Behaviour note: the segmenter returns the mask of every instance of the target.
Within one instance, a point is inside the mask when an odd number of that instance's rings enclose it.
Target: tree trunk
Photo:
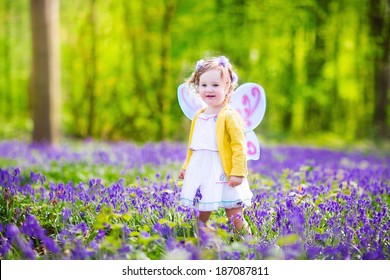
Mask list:
[[[34,119],[33,142],[44,142],[53,145],[57,143],[59,135],[59,100],[60,90],[59,79],[60,75],[59,66],[59,46],[58,42],[59,22],[59,4],[58,0],[30,0],[31,19],[32,29],[33,64],[32,71],[33,70],[31,87],[34,98]]]
[[[375,81],[374,89],[375,93],[374,114],[373,118],[374,126],[375,136],[379,138],[385,138],[389,137],[389,127],[387,122],[388,116],[387,108],[388,104],[388,97],[390,90],[390,54],[389,50],[390,46],[390,6],[388,0],[370,0],[370,21],[372,41],[374,45],[374,83]]]

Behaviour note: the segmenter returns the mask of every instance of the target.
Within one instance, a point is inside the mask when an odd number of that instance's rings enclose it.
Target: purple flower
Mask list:
[[[54,240],[49,237],[44,237],[42,241],[43,245],[50,251],[56,254],[58,254],[60,251],[58,246],[55,242]]]
[[[118,249],[118,252],[121,253],[125,254],[131,252],[131,247],[129,245],[125,244],[124,243],[121,247],[121,248]]]
[[[232,259],[236,260],[240,260],[241,256],[241,253],[238,251],[234,251],[231,257],[232,257]]]
[[[321,252],[321,247],[313,246],[311,246],[306,249],[306,253],[309,259],[316,259],[319,255]]]
[[[140,232],[140,236],[147,239],[151,237],[150,233],[146,231],[141,230],[143,231]]]
[[[362,259],[367,260],[385,260],[386,258],[383,253],[382,248],[377,248],[373,251],[370,251],[366,253],[362,256]]]
[[[64,222],[68,220],[70,217],[72,213],[71,209],[67,208],[65,208],[62,210],[63,220]]]
[[[95,241],[98,242],[102,240],[106,235],[105,230],[100,229],[99,231],[98,229],[98,232],[95,238]]]
[[[71,259],[75,260],[79,260],[88,259],[93,256],[94,252],[85,247],[81,241],[82,240],[76,240],[75,243],[76,246],[75,247],[72,251]]]
[[[0,195],[6,203],[12,203],[13,215],[0,226],[0,257],[31,259],[36,258],[35,246],[40,253],[44,247],[50,253],[39,258],[53,258],[53,253],[63,249],[65,254],[57,253],[56,258],[129,258],[127,245],[133,250],[130,232],[139,230],[138,223],[146,222],[153,231],[148,233],[160,236],[161,246],[157,249],[168,252],[177,249],[190,253],[193,259],[203,258],[202,251],[196,245],[186,241],[186,237],[194,233],[188,228],[170,228],[155,222],[168,216],[190,225],[199,214],[198,210],[177,205],[180,189],[172,175],[165,176],[165,166],[185,160],[185,144],[165,142],[138,147],[131,143],[99,144],[90,141],[82,144],[88,146],[80,152],[72,152],[67,147],[54,149],[43,146],[16,142],[0,142],[0,157],[13,159],[20,164],[18,168],[0,169]],[[241,258],[256,259],[260,258],[355,259],[390,259],[388,244],[390,228],[389,208],[386,197],[390,194],[390,160],[388,155],[383,155],[288,146],[264,147],[261,160],[248,162],[249,169],[254,176],[250,183],[253,195],[253,205],[245,209],[244,217],[255,230],[253,237],[255,244],[248,245],[248,251],[237,255],[236,248],[221,246],[216,257],[228,259]],[[81,183],[65,183],[50,179],[47,183],[42,174],[29,172],[40,168],[46,172],[54,161],[59,166],[83,164],[112,168],[132,183],[128,184],[121,180],[107,187],[96,179],[85,178]],[[135,219],[125,222],[123,232],[118,236],[124,243],[115,245],[116,251],[105,250],[104,245],[114,236],[109,224],[102,230],[93,229],[91,217],[95,209],[100,213],[102,206],[111,207],[114,214],[127,212]],[[297,232],[300,238],[299,242],[277,248],[272,244],[279,236]],[[153,176],[143,179],[146,174],[142,171],[136,179],[132,169],[146,166],[153,166]],[[134,250],[155,256],[154,246],[136,246]],[[201,202],[203,189],[197,188],[193,201],[195,205]],[[220,230],[231,231],[230,224],[218,221],[215,226]],[[206,232],[200,232],[200,236],[206,243],[215,240]],[[50,199],[54,199],[59,203],[53,208]],[[20,204],[28,197],[28,207]],[[47,208],[36,208],[37,204],[51,206]],[[75,221],[70,219],[72,214],[78,214]],[[39,222],[47,218],[44,228]],[[64,223],[58,221],[58,210]],[[43,209],[53,212],[45,215]],[[143,232],[143,236],[148,240],[148,234]],[[143,216],[152,218],[143,221]],[[296,189],[304,185],[300,192]],[[296,193],[291,198],[288,193]],[[221,67],[228,64],[222,61]],[[265,180],[254,179],[260,176]],[[232,82],[234,73],[230,72]],[[110,176],[104,180],[112,180]]]
[[[202,198],[201,189],[200,191],[201,186],[200,185],[197,189],[195,196],[193,200],[193,206],[196,206]]]
[[[230,64],[229,60],[228,58],[224,56],[220,56],[218,59],[220,65],[224,67],[228,67]]]
[[[32,248],[28,242],[23,238],[23,236],[17,227],[13,224],[9,224],[6,230],[6,236],[10,239],[10,243],[14,243],[15,242],[17,247],[19,248],[26,259],[35,259],[35,254]]]
[[[200,221],[199,224],[199,230],[200,244],[201,246],[205,246],[207,245],[210,238],[211,238],[211,234],[207,227]]]
[[[155,223],[155,224],[153,228],[156,232],[160,233],[164,238],[167,238],[171,233],[172,232],[169,226],[165,224],[161,224],[159,222]]]
[[[11,248],[11,244],[8,242],[7,238],[1,237],[0,238],[0,255],[4,256],[8,253]]]
[[[34,238],[42,239],[46,236],[45,231],[41,226],[36,218],[32,215],[27,215],[25,221],[20,228],[21,232],[31,237],[36,237]]]
[[[196,71],[199,71],[202,66],[204,65],[204,60],[202,59],[200,60],[198,60],[196,64],[196,68],[195,66]]]
[[[15,241],[18,236],[20,232],[18,228],[13,224],[9,224],[7,227],[6,231],[6,235],[9,239],[11,242],[11,243]]]

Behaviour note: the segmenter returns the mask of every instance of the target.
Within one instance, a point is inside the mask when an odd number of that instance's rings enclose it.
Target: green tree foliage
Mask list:
[[[181,112],[176,99],[176,88],[191,72],[197,60],[205,56],[225,54],[230,58],[240,77],[240,83],[252,81],[259,83],[265,88],[268,103],[266,117],[256,132],[270,138],[322,134],[333,134],[350,141],[362,138],[384,137],[385,133],[375,134],[375,120],[386,121],[380,126],[390,127],[389,106],[382,106],[378,117],[376,69],[379,61],[386,61],[386,52],[378,52],[378,47],[385,37],[383,33],[373,33],[370,15],[373,0],[307,0],[293,1],[271,0],[216,0],[212,1],[156,0],[137,1],[117,0],[85,0],[81,1],[61,1],[61,29],[62,119],[62,128],[65,135],[115,140],[124,139],[143,141],[166,139],[186,140],[189,123]],[[31,57],[31,36],[29,32],[28,4],[21,0],[0,0],[0,120],[29,119],[29,106],[28,87]],[[388,1],[381,0],[377,8],[385,26],[389,24]]]

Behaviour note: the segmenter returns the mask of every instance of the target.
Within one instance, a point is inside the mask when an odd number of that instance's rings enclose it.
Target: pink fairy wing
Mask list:
[[[258,139],[256,135],[253,131],[250,131],[246,133],[247,149],[247,160],[258,160],[260,157],[260,147]]]
[[[179,104],[184,114],[191,120],[194,118],[196,112],[200,109],[206,106],[206,104],[201,100],[200,96],[191,91],[187,84],[184,83],[179,86],[177,91]]]
[[[231,99],[231,106],[237,110],[243,119],[246,125],[246,132],[250,131],[259,125],[264,116],[266,107],[266,99],[264,89],[260,85],[253,83],[245,83],[237,88],[233,95]]]
[[[245,123],[246,127],[247,155],[247,160],[256,160],[260,158],[260,145],[257,137],[253,130],[255,128],[259,125],[263,118],[265,113],[266,105],[266,98],[264,89],[260,85],[253,83],[245,83],[236,89],[231,99],[231,106],[236,109],[243,119]]]

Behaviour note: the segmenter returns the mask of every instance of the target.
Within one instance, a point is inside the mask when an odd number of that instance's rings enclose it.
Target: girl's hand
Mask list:
[[[185,175],[185,169],[181,169],[179,172],[178,178],[180,179],[184,179]]]
[[[232,187],[235,187],[239,185],[243,182],[244,177],[232,176],[230,176],[228,185]]]

